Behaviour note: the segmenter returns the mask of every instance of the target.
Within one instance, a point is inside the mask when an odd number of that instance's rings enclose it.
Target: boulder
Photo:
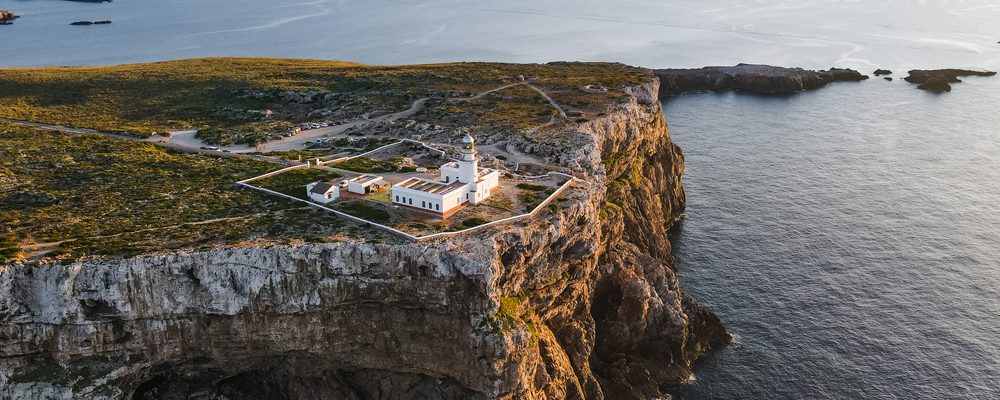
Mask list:
[[[2,10],[0,10],[0,22],[11,22],[16,19],[20,17],[16,15],[11,11],[3,10]]]
[[[876,69],[873,73],[873,75],[878,76],[884,75],[888,75],[892,74],[892,71],[891,70],[883,69]]]

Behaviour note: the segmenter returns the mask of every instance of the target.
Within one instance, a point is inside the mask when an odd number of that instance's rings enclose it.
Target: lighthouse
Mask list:
[[[458,161],[458,180],[463,183],[476,183],[478,179],[478,157],[474,138],[467,134],[462,138],[462,146],[460,150],[461,155]]]
[[[499,170],[488,168],[480,169],[478,163],[478,153],[472,135],[464,135],[457,159],[440,166],[440,179],[433,180],[422,177],[413,177],[392,186],[391,198],[394,205],[431,212],[445,218],[451,215],[464,205],[469,204],[476,205],[489,197],[499,184]]]

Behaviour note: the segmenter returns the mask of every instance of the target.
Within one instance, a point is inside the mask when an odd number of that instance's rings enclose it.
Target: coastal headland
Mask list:
[[[262,399],[274,394],[352,398],[506,399],[523,398],[645,399],[661,396],[663,386],[689,381],[696,358],[731,341],[718,318],[684,293],[677,278],[667,231],[685,210],[683,153],[671,140],[659,98],[659,82],[649,70],[608,63],[499,64],[469,63],[385,67],[323,61],[219,58],[107,67],[0,70],[0,117],[48,126],[0,123],[2,210],[9,223],[0,236],[0,372],[0,391],[16,398],[123,398],[213,396]],[[464,135],[475,135],[483,161],[514,181],[554,170],[579,180],[530,219],[419,243],[232,184],[303,159],[362,153],[391,141],[416,138],[449,154]],[[194,128],[207,140],[260,140],[258,153],[180,152],[156,138]],[[301,123],[350,127],[326,132],[330,140],[301,150],[269,152],[266,145],[282,138],[248,133],[280,131]],[[484,217],[537,197],[538,185],[519,184],[510,199],[468,208]],[[273,190],[304,195],[303,184],[335,173],[311,168],[268,183]],[[353,163],[360,168],[399,168],[391,158]],[[364,200],[349,209],[374,218],[378,205]],[[420,109],[401,118],[377,119],[418,105]]]

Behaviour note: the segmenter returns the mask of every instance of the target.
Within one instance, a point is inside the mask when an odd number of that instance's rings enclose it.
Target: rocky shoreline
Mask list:
[[[832,68],[825,71],[817,71],[798,68],[790,68],[765,65],[741,64],[731,67],[714,66],[697,69],[659,69],[652,71],[661,80],[660,97],[665,98],[689,92],[704,91],[712,91],[716,92],[734,90],[763,94],[788,94],[821,88],[832,82],[845,81],[860,81],[870,78],[857,71],[849,69]]]
[[[958,83],[963,81],[959,77],[973,76],[986,77],[995,76],[997,73],[993,71],[981,71],[958,69],[939,69],[935,70],[910,70],[907,77],[903,79],[910,83],[917,84],[919,89],[939,93],[951,91],[951,83]]]

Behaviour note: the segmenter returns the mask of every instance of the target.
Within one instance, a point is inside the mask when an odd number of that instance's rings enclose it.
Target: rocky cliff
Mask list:
[[[816,71],[799,68],[789,68],[764,65],[741,64],[731,67],[706,67],[698,69],[662,69],[653,71],[661,81],[660,97],[668,97],[692,91],[721,91],[736,90],[764,94],[788,94],[821,88],[832,82],[843,81],[862,81],[869,77],[851,69],[831,68],[825,71]]]
[[[575,143],[536,151],[561,154],[559,161],[585,179],[530,222],[438,241],[369,243],[357,241],[287,246],[229,248],[31,267],[16,265],[0,268],[0,398],[396,399],[401,398],[456,399],[646,399],[660,395],[660,386],[687,380],[697,356],[728,342],[729,337],[715,316],[695,303],[679,288],[666,231],[684,209],[683,156],[668,134],[655,82],[627,89],[630,95],[600,117],[576,127]]]

